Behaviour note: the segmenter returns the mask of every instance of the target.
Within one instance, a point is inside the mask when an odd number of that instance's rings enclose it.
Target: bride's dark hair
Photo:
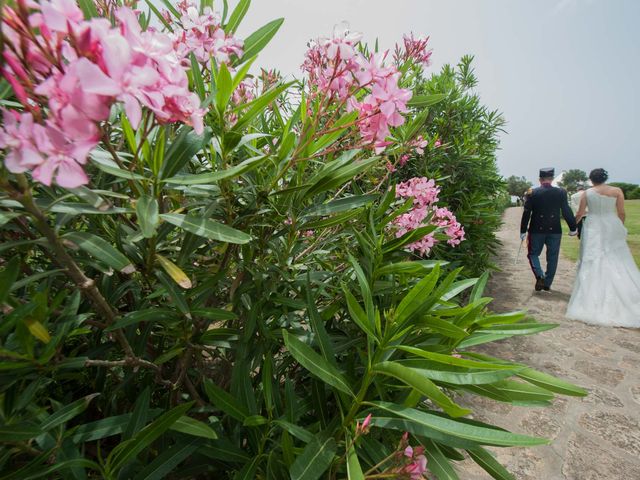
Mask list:
[[[608,178],[608,173],[605,169],[601,168],[597,168],[597,169],[592,170],[589,175],[589,178],[593,184],[601,184],[606,182]]]

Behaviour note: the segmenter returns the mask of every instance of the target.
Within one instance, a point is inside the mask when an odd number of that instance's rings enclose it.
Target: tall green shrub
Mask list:
[[[492,259],[496,252],[498,241],[495,234],[501,223],[501,214],[504,206],[503,197],[507,187],[499,173],[496,161],[496,154],[499,147],[499,136],[503,131],[506,122],[500,113],[485,106],[480,97],[473,89],[478,83],[472,67],[473,57],[465,56],[456,67],[445,65],[440,72],[428,78],[420,77],[416,86],[416,94],[443,95],[443,100],[429,107],[425,125],[421,132],[428,143],[423,154],[413,152],[404,167],[398,166],[397,174],[402,180],[417,175],[440,179],[441,192],[440,197],[455,212],[458,219],[464,226],[467,240],[455,250],[441,248],[436,255],[464,266],[470,274],[477,275],[487,268],[493,268]]]

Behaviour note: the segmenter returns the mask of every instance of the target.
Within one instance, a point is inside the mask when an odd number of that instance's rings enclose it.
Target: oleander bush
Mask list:
[[[506,124],[502,114],[485,106],[474,88],[478,82],[472,67],[473,57],[464,56],[456,67],[445,65],[440,72],[427,77],[420,71],[417,75],[415,93],[419,95],[442,96],[443,100],[429,107],[428,112],[422,112],[427,118],[420,148],[409,151],[398,165],[396,175],[400,179],[418,176],[440,179],[441,189],[440,198],[455,212],[458,219],[465,227],[466,241],[456,249],[437,249],[437,255],[464,267],[470,275],[480,275],[484,270],[496,268],[492,261],[499,245],[496,235],[505,205],[506,183],[499,173],[496,160],[496,154],[499,147],[499,136]]]
[[[472,352],[472,346],[554,327],[528,319],[524,313],[493,314],[483,294],[487,273],[469,279],[435,253],[463,248],[466,228],[440,194],[446,187],[420,175],[396,184],[387,169],[431,135],[425,108],[448,100],[442,95],[419,93],[421,69],[430,56],[425,38],[406,37],[393,56],[370,51],[355,33],[343,31],[311,43],[303,63],[304,79],[287,83],[272,71],[256,69],[255,58],[284,20],[273,20],[242,41],[234,35],[248,8],[249,0],[215,15],[211,2],[139,5],[141,12],[113,2],[21,1],[3,6],[3,60],[0,195],[0,478],[126,479],[195,478],[271,479],[366,478],[458,478],[453,465],[467,453],[495,478],[512,478],[484,446],[529,446],[547,442],[469,419],[470,410],[460,405],[460,395],[480,395],[516,405],[547,405],[556,394],[583,395],[582,389],[525,366]]]

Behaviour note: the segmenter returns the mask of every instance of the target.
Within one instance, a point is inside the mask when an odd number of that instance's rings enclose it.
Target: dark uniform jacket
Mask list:
[[[543,185],[530,191],[525,198],[524,209],[521,222],[521,233],[526,233],[528,229],[530,233],[553,234],[562,234],[561,221],[561,216],[565,219],[571,231],[576,231],[576,221],[573,213],[568,203],[566,190],[560,188],[554,187],[550,185]]]

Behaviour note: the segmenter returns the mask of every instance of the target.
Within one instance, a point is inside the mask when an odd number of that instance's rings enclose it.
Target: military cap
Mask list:
[[[553,177],[555,176],[554,169],[555,168],[541,168],[539,173],[539,177],[542,178],[548,178]]]

